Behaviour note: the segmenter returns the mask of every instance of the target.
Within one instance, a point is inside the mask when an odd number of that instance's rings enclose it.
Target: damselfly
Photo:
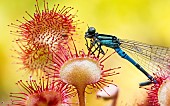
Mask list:
[[[160,67],[164,70],[167,70],[167,68],[170,62],[170,48],[153,45],[149,45],[144,43],[139,42],[130,40],[119,39],[115,36],[110,35],[102,34],[97,33],[95,28],[93,27],[89,27],[87,32],[85,34],[86,44],[87,48],[96,48],[92,51],[91,52],[92,54],[96,52],[97,51],[99,51],[99,55],[100,53],[104,54],[104,52],[102,48],[102,46],[105,46],[113,49],[123,58],[127,60],[133,64],[137,68],[151,80],[140,84],[140,86],[146,85],[152,83],[152,82],[157,83],[157,81],[146,71],[145,70],[143,67],[152,72],[153,73],[157,72],[159,66]],[[132,54],[138,61],[141,65],[138,64],[138,63],[133,60],[130,56],[123,51],[124,50]],[[90,46],[87,39],[88,37],[90,40]],[[144,66],[142,67],[140,65]]]

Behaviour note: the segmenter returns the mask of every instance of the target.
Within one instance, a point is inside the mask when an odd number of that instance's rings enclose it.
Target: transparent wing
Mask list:
[[[169,74],[170,72],[170,48],[166,47],[163,47],[154,45],[150,45],[143,43],[135,41],[125,40],[120,39],[120,43],[121,43],[120,47],[124,50],[130,53],[133,59],[134,57],[136,61],[147,71],[151,71],[153,73],[160,71],[159,70],[158,66],[159,68],[160,66],[160,69]]]

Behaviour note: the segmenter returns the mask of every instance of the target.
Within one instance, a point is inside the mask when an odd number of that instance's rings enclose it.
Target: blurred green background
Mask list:
[[[49,2],[49,8],[52,8],[54,4],[61,4],[60,8],[65,5],[74,7],[74,11],[78,10],[77,14],[79,19],[85,23],[80,25],[80,31],[79,33],[82,37],[87,29],[87,25],[96,27],[97,31],[100,33],[114,34],[121,38],[134,40],[150,44],[165,46],[170,47],[170,0],[83,0],[45,0]],[[11,57],[14,53],[10,49],[16,46],[11,41],[16,37],[10,34],[10,30],[17,30],[7,26],[12,22],[17,24],[16,19],[23,21],[22,17],[28,17],[25,12],[26,11],[33,15],[35,8],[34,9],[35,0],[0,0],[0,100],[5,102],[9,100],[9,93],[12,92],[17,91],[17,87],[15,84],[18,80],[23,79],[28,79],[28,76],[24,77],[24,72],[20,71],[18,72],[19,65],[12,63],[17,60]],[[116,54],[107,62],[106,67],[116,67],[121,66],[120,75],[113,76],[114,83],[120,87],[120,91],[118,104],[123,106],[127,104],[131,106],[133,103],[144,100],[140,97],[143,97],[144,90],[138,88],[138,83],[146,80],[147,78],[143,75],[129,63],[121,58]],[[97,100],[94,93],[91,95],[87,94],[87,106],[102,106],[106,105],[110,103],[110,101],[106,102],[102,99]],[[42,10],[43,8],[43,0],[39,0],[39,4]],[[79,43],[78,46],[83,45],[83,43]],[[79,42],[82,40],[84,39],[80,39]]]

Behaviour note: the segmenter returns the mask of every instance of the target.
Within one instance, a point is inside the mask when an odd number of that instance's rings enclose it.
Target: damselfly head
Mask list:
[[[96,30],[94,27],[89,27],[87,32],[85,32],[85,37],[88,38],[93,38],[95,34]]]

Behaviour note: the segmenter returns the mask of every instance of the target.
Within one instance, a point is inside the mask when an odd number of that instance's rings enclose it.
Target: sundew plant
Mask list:
[[[70,11],[74,9],[71,7],[67,7],[65,6],[60,8],[59,3],[58,5],[54,5],[52,9],[48,9],[48,2],[44,1],[44,9],[40,11],[39,5],[37,0],[36,3],[35,8],[35,12],[33,15],[29,14],[26,10],[26,14],[32,19],[27,19],[23,16],[24,22],[17,20],[18,24],[11,23],[9,26],[17,28],[17,30],[15,31],[11,31],[12,34],[15,34],[20,37],[13,41],[16,42],[21,50],[19,51],[14,50],[20,56],[18,57],[21,61],[20,63],[24,66],[20,68],[28,71],[28,72],[33,74],[36,73],[38,74],[39,70],[43,71],[47,71],[45,69],[45,65],[50,64],[49,58],[52,58],[52,51],[57,51],[59,46],[64,46],[64,44],[68,43],[70,35],[71,36],[76,35],[75,33],[77,28],[78,20],[74,21],[73,19],[76,18],[76,11],[75,14],[70,14]]]
[[[38,0],[36,0],[35,11],[33,15],[26,11],[26,14],[31,18],[29,19],[23,17],[24,21],[17,20],[18,23],[12,23],[8,26],[16,28],[16,31],[11,31],[11,34],[18,37],[12,41],[17,44],[19,50],[12,50],[19,55],[16,58],[20,61],[15,65],[20,64],[24,66],[19,69],[21,71],[25,70],[31,77],[30,77],[29,81],[24,82],[21,80],[16,83],[20,90],[19,92],[10,92],[11,102],[7,104],[10,106],[63,106],[69,106],[77,103],[72,103],[70,99],[71,98],[78,94],[78,105],[85,106],[86,104],[85,96],[86,88],[94,88],[101,89],[109,84],[113,84],[113,81],[106,78],[120,73],[115,71],[121,67],[105,69],[104,65],[103,63],[115,53],[111,53],[109,56],[104,55],[91,53],[90,47],[87,53],[83,50],[77,50],[77,48],[74,39],[73,41],[74,36],[79,36],[77,33],[79,22],[79,20],[75,20],[77,16],[77,11],[73,14],[69,12],[74,10],[72,7],[68,7],[66,6],[60,7],[60,5],[54,5],[52,9],[49,8],[48,2],[44,1],[44,9],[40,9]],[[35,74],[38,80],[33,80],[32,77]],[[108,93],[103,89],[107,95],[111,95]]]

